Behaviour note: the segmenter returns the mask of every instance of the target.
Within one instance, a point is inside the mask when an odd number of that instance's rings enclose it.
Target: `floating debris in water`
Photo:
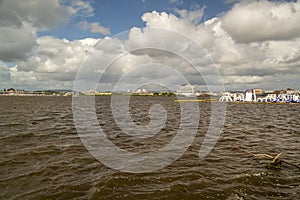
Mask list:
[[[282,166],[282,163],[286,163],[287,164],[295,167],[299,169],[300,169],[300,166],[297,165],[289,162],[285,160],[281,159],[278,158],[282,155],[282,152],[276,155],[275,157],[268,154],[255,154],[244,149],[239,146],[235,147],[253,156],[254,157],[265,157],[273,159],[271,163],[267,164],[266,167],[268,169],[275,169],[280,170]]]

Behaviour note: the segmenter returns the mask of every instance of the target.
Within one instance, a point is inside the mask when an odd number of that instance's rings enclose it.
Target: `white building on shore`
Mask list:
[[[264,103],[262,102],[271,103],[300,103],[300,91],[296,90],[288,89],[286,90],[274,91],[274,93],[268,93],[261,91],[263,90],[255,89],[249,89],[242,93],[238,93],[224,92],[220,98],[219,101],[224,102],[257,102]],[[258,94],[258,99],[257,97]]]
[[[195,96],[195,91],[194,86],[193,86],[189,84],[185,84],[181,85],[179,90],[177,90],[176,94],[179,95],[189,97]]]

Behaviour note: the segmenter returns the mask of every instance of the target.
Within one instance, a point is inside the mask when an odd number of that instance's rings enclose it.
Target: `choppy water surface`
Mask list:
[[[234,147],[239,146],[256,153],[267,153],[273,155],[283,152],[283,158],[298,165],[300,161],[300,120],[299,115],[300,105],[286,104],[281,105],[269,104],[228,104],[225,122],[221,137],[212,152],[204,160],[199,160],[198,153],[209,124],[211,103],[198,103],[201,111],[198,133],[193,143],[183,156],[170,165],[160,170],[150,173],[134,174],[121,172],[108,168],[90,155],[78,137],[73,120],[72,107],[72,99],[68,97],[0,97],[0,199],[172,199],[299,199],[300,193],[300,170],[294,167],[286,165],[279,171],[266,169],[265,164],[271,161],[265,158],[254,158]],[[180,109],[179,104],[174,102],[172,98],[162,97],[133,97],[130,103],[130,112],[135,123],[141,125],[147,125],[149,121],[148,111],[153,103],[158,103],[165,107],[168,115],[164,128],[154,137],[144,140],[127,137],[115,123],[110,112],[110,97],[96,97],[97,115],[101,126],[111,141],[122,148],[132,152],[153,151],[164,146],[176,135],[180,120]]]

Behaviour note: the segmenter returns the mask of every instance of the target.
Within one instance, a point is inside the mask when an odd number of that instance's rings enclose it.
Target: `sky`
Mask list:
[[[300,89],[300,25],[300,1],[232,0],[131,0],[124,1],[116,0],[22,0],[0,0],[0,89],[11,88],[30,90],[51,89],[75,89],[86,90],[91,89],[104,90],[134,90],[140,87],[150,85],[160,85],[171,90],[177,90],[181,84],[191,84],[200,90],[243,90],[251,88],[261,88],[265,90],[293,88]]]

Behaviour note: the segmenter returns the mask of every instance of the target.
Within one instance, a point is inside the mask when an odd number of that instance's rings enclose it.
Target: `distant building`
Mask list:
[[[256,94],[254,89],[248,89],[250,90],[246,90],[245,93],[241,93],[237,92],[233,93],[229,92],[223,92],[221,97],[220,97],[219,101],[224,102],[256,102]]]
[[[89,90],[87,91],[83,94],[90,96],[91,94],[91,96],[96,94],[96,91],[94,90]]]
[[[224,92],[220,98],[219,101],[222,102],[232,102],[233,101],[232,97],[232,93],[228,92]]]
[[[260,95],[259,96],[264,94],[264,91],[262,89],[256,88],[254,90],[256,95]]]
[[[107,96],[112,95],[112,92],[102,92],[93,90],[89,90],[85,92],[84,91],[84,95],[89,96]]]
[[[135,93],[138,94],[146,94],[149,92],[144,88],[140,88],[136,90]]]
[[[187,97],[191,96],[195,96],[195,93],[194,86],[193,86],[189,84],[184,84],[182,85],[181,85],[179,90],[177,90],[177,95],[187,96]]]
[[[265,94],[273,94],[274,92],[274,90],[267,90],[266,89]]]
[[[196,93],[195,91],[195,96],[199,96],[197,97],[204,96],[218,96],[218,94],[214,92],[206,91],[197,91]]]
[[[249,89],[244,92],[246,93],[236,93],[224,92],[220,98],[219,101],[224,102],[240,102],[238,101],[245,102],[250,102],[271,103],[300,103],[300,91],[288,88],[287,90],[278,90],[271,92],[273,91],[267,91],[263,92],[262,90],[258,89]],[[259,92],[260,96],[256,97],[256,92]]]
[[[244,101],[247,102],[256,102],[256,94],[255,89],[249,89],[245,91],[245,96]]]

